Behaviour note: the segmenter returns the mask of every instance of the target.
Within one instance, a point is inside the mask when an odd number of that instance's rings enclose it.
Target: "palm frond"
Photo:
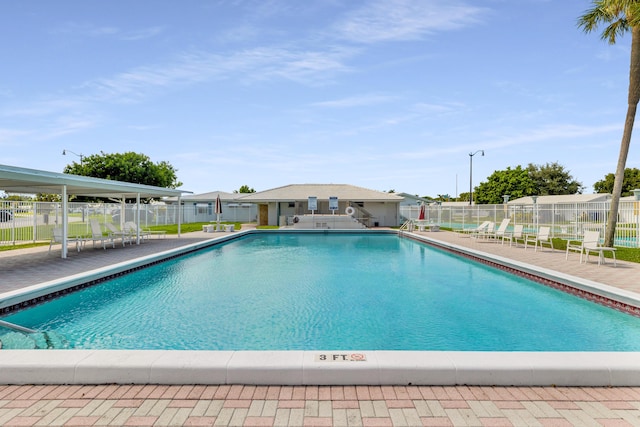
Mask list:
[[[611,44],[615,44],[617,38],[629,31],[633,27],[640,26],[640,0],[593,0],[594,7],[586,11],[578,20],[578,27],[583,29],[586,33],[590,33],[602,25],[607,25],[600,37],[604,40],[606,40]]]

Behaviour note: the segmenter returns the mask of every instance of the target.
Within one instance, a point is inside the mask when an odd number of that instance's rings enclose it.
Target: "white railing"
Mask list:
[[[425,220],[456,230],[472,228],[487,220],[499,223],[505,218],[511,218],[510,226],[522,223],[525,232],[533,233],[542,225],[551,227],[553,237],[564,238],[568,239],[581,237],[584,230],[600,230],[603,237],[606,226],[609,210],[609,202],[588,203],[539,204],[519,205],[509,204],[462,206],[444,206],[436,204],[428,205],[425,212]],[[628,201],[621,201],[620,204],[614,245],[619,246],[640,248],[640,202]],[[420,206],[401,206],[400,211],[402,223],[408,219],[417,219],[420,211]]]
[[[446,206],[433,204],[426,207],[425,221],[456,230],[475,227],[487,219],[499,224],[506,217],[513,219],[510,225],[523,224],[525,232],[535,232],[540,225],[550,226],[554,237],[567,238],[580,237],[584,230],[605,230],[609,208],[609,202],[591,203],[514,205],[514,204]],[[0,201],[0,245],[51,240],[53,227],[61,223],[61,203],[39,202],[16,202]],[[124,205],[124,217],[122,219],[123,206],[116,203],[101,204],[69,202],[68,206],[69,214],[69,235],[89,234],[89,218],[96,218],[102,223],[111,222],[118,226],[127,221],[133,221],[136,215],[136,204]],[[640,248],[640,202],[630,201],[621,201],[614,245]],[[159,225],[178,224],[178,205],[141,205],[140,222],[142,227]],[[215,214],[206,207],[184,204],[182,208],[182,223],[207,222],[215,220]],[[248,222],[255,220],[253,210],[244,206],[236,208],[223,209],[223,221]],[[400,206],[401,224],[410,219],[418,219],[420,206]]]
[[[52,240],[54,228],[62,223],[62,204],[55,202],[28,202],[0,201],[0,245],[9,245],[20,243]],[[121,228],[125,221],[134,221],[137,214],[137,208],[135,204],[122,205],[117,203],[90,203],[68,202],[68,236],[91,235],[89,219],[96,219],[102,224],[112,222],[116,227]],[[142,204],[140,210],[140,223],[143,228],[152,226],[178,224],[180,206],[176,205],[150,204]],[[217,219],[215,212],[206,205],[184,203],[182,207],[182,223],[211,222]],[[250,204],[228,204],[223,207],[222,221],[241,222],[255,222],[255,211]]]

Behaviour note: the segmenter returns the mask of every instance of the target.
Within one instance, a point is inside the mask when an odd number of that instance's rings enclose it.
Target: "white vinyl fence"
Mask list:
[[[61,226],[62,216],[62,204],[58,202],[30,202],[0,201],[0,245],[51,240],[54,227]],[[97,219],[100,224],[111,223],[121,229],[126,221],[135,221],[137,210],[137,204],[99,203],[68,202],[68,236],[91,235],[89,219]],[[177,224],[180,206],[176,205],[152,204],[140,204],[140,223],[143,228],[153,226]],[[183,203],[181,223],[211,222],[217,220],[212,203]],[[256,208],[254,204],[224,203],[221,221],[232,222],[252,222],[256,220]]]
[[[62,216],[62,204],[50,202],[14,202],[0,201],[0,244],[11,244],[41,241],[46,241],[52,238],[54,227],[61,226]],[[126,221],[134,221],[136,216],[137,208],[135,204],[128,204],[123,206],[119,204],[90,204],[69,202],[68,207],[68,234],[72,236],[91,235],[89,219],[96,219],[102,224],[110,222],[120,229]],[[177,209],[162,205],[141,205],[140,216],[140,223],[142,227],[148,227],[153,225],[174,224],[178,222]]]
[[[584,230],[600,230],[603,237],[606,226],[609,210],[609,202],[599,202],[595,203],[537,204],[521,205],[507,204],[463,206],[445,206],[434,204],[427,206],[425,220],[446,227],[456,230],[475,227],[484,221],[491,221],[497,224],[505,218],[511,218],[510,228],[517,224],[523,224],[525,232],[535,233],[539,226],[550,226],[553,237],[569,239],[577,239],[581,237]],[[620,201],[618,222],[616,227],[615,246],[631,247],[640,248],[640,202],[628,201]],[[403,220],[418,218],[420,206],[401,206],[400,213]]]
[[[525,232],[533,233],[542,225],[551,226],[553,237],[566,238],[579,238],[585,230],[600,230],[604,234],[609,208],[609,202],[591,203],[515,205],[511,204],[456,206],[428,205],[426,211],[426,220],[455,230],[474,227],[486,220],[498,223],[505,217],[511,218],[510,226],[523,223]],[[0,245],[51,240],[53,227],[60,225],[62,217],[61,203],[0,201]],[[109,221],[120,228],[125,221],[133,221],[136,215],[136,205],[75,203],[71,201],[68,205],[69,213],[69,235],[83,235],[90,234],[89,218],[94,218],[103,224]],[[640,248],[640,202],[621,201],[614,245]],[[141,205],[140,222],[142,227],[173,224],[178,224],[178,205]],[[208,205],[195,205],[183,204],[182,223],[215,221],[215,215]],[[223,221],[250,222],[255,220],[255,211],[243,205],[230,205],[223,208]],[[418,218],[420,206],[400,206],[402,220]]]

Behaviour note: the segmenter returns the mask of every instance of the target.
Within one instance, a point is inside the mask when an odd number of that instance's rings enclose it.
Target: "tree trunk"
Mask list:
[[[624,178],[624,173],[631,140],[635,117],[638,103],[640,99],[640,27],[632,27],[632,34],[629,86],[628,103],[628,107],[615,176],[610,209],[605,236],[604,246],[613,246],[617,221],[619,204]]]

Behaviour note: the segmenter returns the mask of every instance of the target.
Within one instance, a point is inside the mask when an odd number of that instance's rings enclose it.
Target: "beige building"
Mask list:
[[[350,216],[366,227],[387,226],[398,226],[400,220],[399,207],[404,198],[395,194],[383,192],[345,184],[293,184],[285,186],[245,195],[237,200],[243,203],[255,203],[258,207],[258,225],[276,225],[281,226],[292,225],[307,216],[333,216],[337,215]]]

